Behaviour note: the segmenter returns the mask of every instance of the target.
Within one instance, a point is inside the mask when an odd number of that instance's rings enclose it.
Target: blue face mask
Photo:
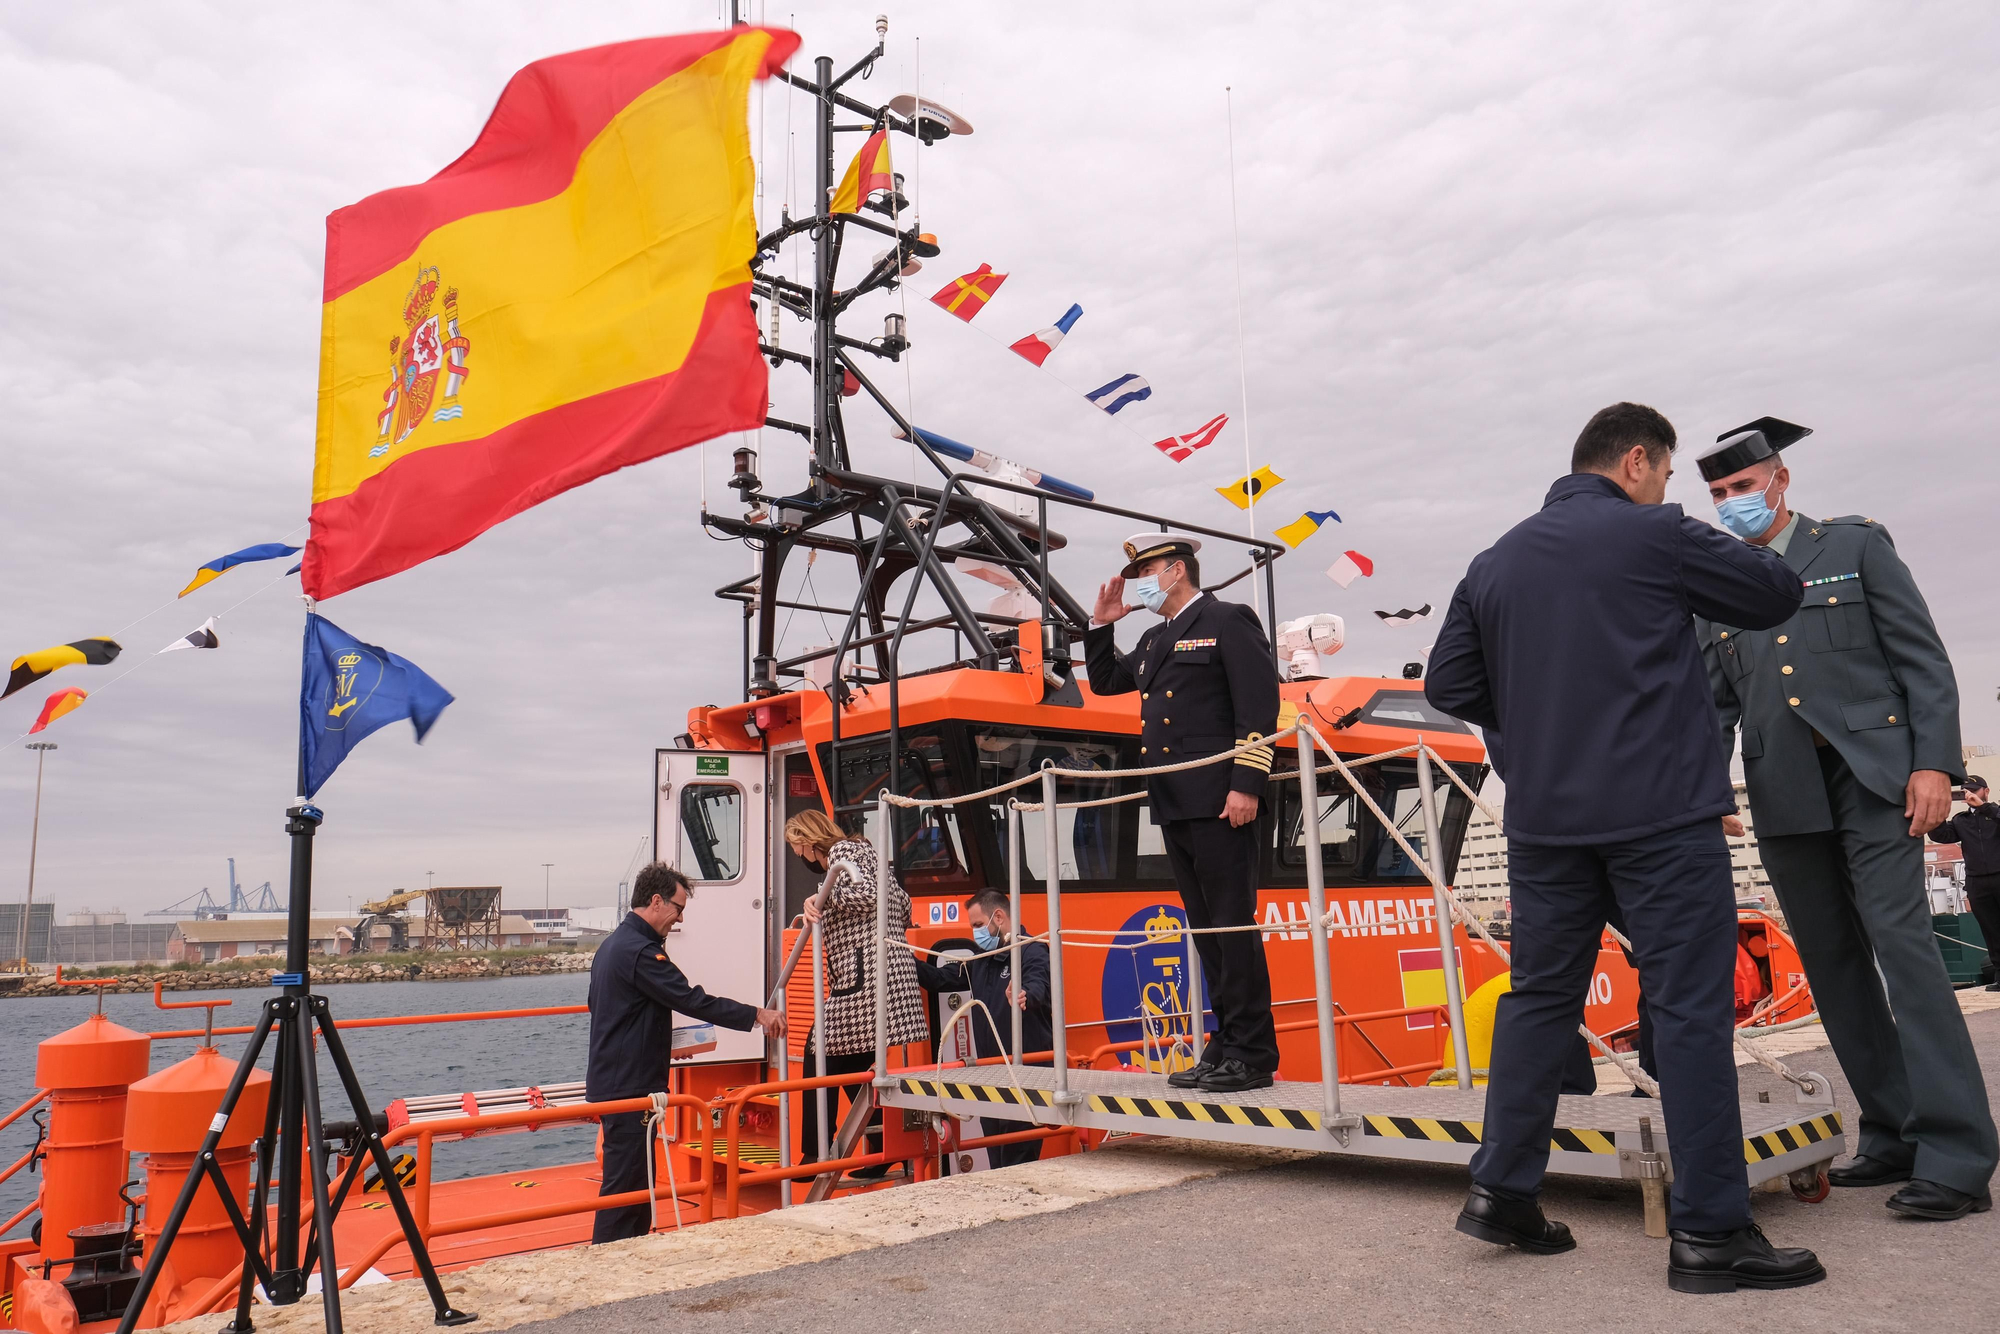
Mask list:
[[[1747,541],[1761,537],[1770,527],[1776,516],[1767,499],[1769,484],[1763,491],[1730,497],[1717,504],[1718,518],[1726,530]]]
[[[1158,575],[1145,575],[1127,581],[1125,588],[1128,595],[1136,599],[1138,604],[1158,615],[1162,610],[1171,590],[1162,590]]]
[[[976,948],[983,952],[998,949],[1002,943],[1000,937],[990,929],[988,925],[983,924],[974,927],[973,938]]]

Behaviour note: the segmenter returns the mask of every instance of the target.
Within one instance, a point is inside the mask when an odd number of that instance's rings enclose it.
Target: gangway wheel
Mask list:
[[[1790,1173],[1788,1178],[1791,1191],[1799,1201],[1810,1204],[1822,1203],[1829,1198],[1832,1189],[1826,1166],[1822,1163]]]

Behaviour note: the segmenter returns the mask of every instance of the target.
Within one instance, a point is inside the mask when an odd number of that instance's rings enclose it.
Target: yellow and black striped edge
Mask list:
[[[1209,1103],[1177,1099],[1092,1094],[1085,1100],[1088,1108],[1096,1112],[1174,1121],[1309,1131],[1320,1128],[1319,1113],[1296,1109]],[[1053,1095],[1045,1090],[978,1084],[963,1084],[908,1078],[900,1082],[902,1091],[919,1095],[1016,1106],[1053,1107]]]
[[[1746,1137],[1744,1141],[1744,1156],[1747,1164],[1755,1164],[1804,1147],[1838,1137],[1843,1131],[1839,1112],[1829,1113],[1765,1133]]]

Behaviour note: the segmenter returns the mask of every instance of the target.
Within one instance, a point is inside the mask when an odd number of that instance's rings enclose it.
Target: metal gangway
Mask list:
[[[1499,816],[1425,741],[1347,762],[1302,715],[1270,737],[1199,761],[1116,772],[1128,780],[1208,763],[1228,763],[1248,750],[1290,741],[1297,750],[1314,978],[1319,1074],[1317,1081],[1281,1080],[1266,1089],[1234,1094],[1171,1088],[1163,1074],[1071,1068],[1067,1051],[1059,820],[1055,811],[1144,799],[1144,791],[1059,803],[1057,780],[1071,773],[1046,763],[1039,773],[956,798],[926,799],[880,791],[873,840],[880,866],[893,866],[893,807],[928,808],[980,801],[1038,782],[1039,803],[1008,796],[1008,847],[1011,942],[1012,976],[1021,977],[1020,950],[1029,938],[1049,944],[1051,1009],[1059,1047],[1052,1065],[1023,1064],[1019,1007],[1011,1007],[1012,1055],[1003,1061],[938,1068],[890,1068],[886,951],[914,946],[888,917],[889,894],[878,894],[874,968],[875,1046],[873,1097],[856,1102],[957,1117],[998,1114],[1044,1126],[1269,1146],[1365,1157],[1467,1165],[1480,1141],[1486,1090],[1475,1086],[1464,1021],[1454,923],[1462,923],[1507,963],[1508,952],[1459,902],[1445,878],[1433,764],[1499,827]],[[1322,753],[1432,887],[1453,1061],[1453,1086],[1398,1087],[1341,1083],[1317,788]],[[1585,1027],[1590,1044],[1651,1098],[1561,1096],[1552,1137],[1549,1171],[1567,1175],[1638,1180],[1671,1175],[1671,1134],[1653,1079]],[[1824,1169],[1845,1150],[1845,1132],[1829,1080],[1815,1073],[1794,1073],[1739,1031],[1737,1040],[1762,1064],[1794,1086],[1794,1103],[1742,1100],[1743,1152],[1751,1186],[1785,1175],[1802,1199],[1824,1198]],[[1354,773],[1355,768],[1412,753],[1426,846],[1421,856]],[[1047,929],[1024,939],[1022,907],[1023,812],[1043,811]],[[1187,1006],[1194,1056],[1199,1057],[1204,1010],[1198,997]],[[1073,775],[1102,780],[1106,771],[1090,769]],[[1206,930],[1264,930],[1257,924]],[[1190,959],[1197,997],[1201,969]]]

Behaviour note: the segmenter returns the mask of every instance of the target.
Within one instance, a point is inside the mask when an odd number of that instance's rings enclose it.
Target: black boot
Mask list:
[[[1993,1207],[1990,1190],[1972,1195],[1938,1183],[1915,1179],[1884,1202],[1889,1209],[1909,1217],[1931,1221],[1952,1221],[1973,1213],[1987,1212]]]
[[[1186,1069],[1170,1074],[1167,1078],[1167,1082],[1170,1087],[1184,1089],[1197,1087],[1201,1079],[1213,1071],[1217,1063],[1217,1059],[1212,1053],[1212,1048],[1206,1050],[1198,1063]]]
[[[1511,1245],[1536,1254],[1558,1254],[1574,1249],[1576,1243],[1567,1225],[1545,1219],[1538,1203],[1502,1196],[1475,1182],[1455,1225],[1458,1232],[1498,1245]]]
[[[1909,1181],[1912,1174],[1910,1165],[1896,1166],[1885,1161],[1862,1154],[1846,1165],[1830,1170],[1827,1175],[1831,1185],[1838,1187],[1872,1187]]]
[[[1802,1286],[1822,1280],[1826,1272],[1812,1251],[1801,1248],[1774,1248],[1754,1224],[1743,1229],[1717,1234],[1671,1230],[1669,1285],[1672,1290],[1687,1293],[1733,1292],[1739,1287],[1772,1289]]]

